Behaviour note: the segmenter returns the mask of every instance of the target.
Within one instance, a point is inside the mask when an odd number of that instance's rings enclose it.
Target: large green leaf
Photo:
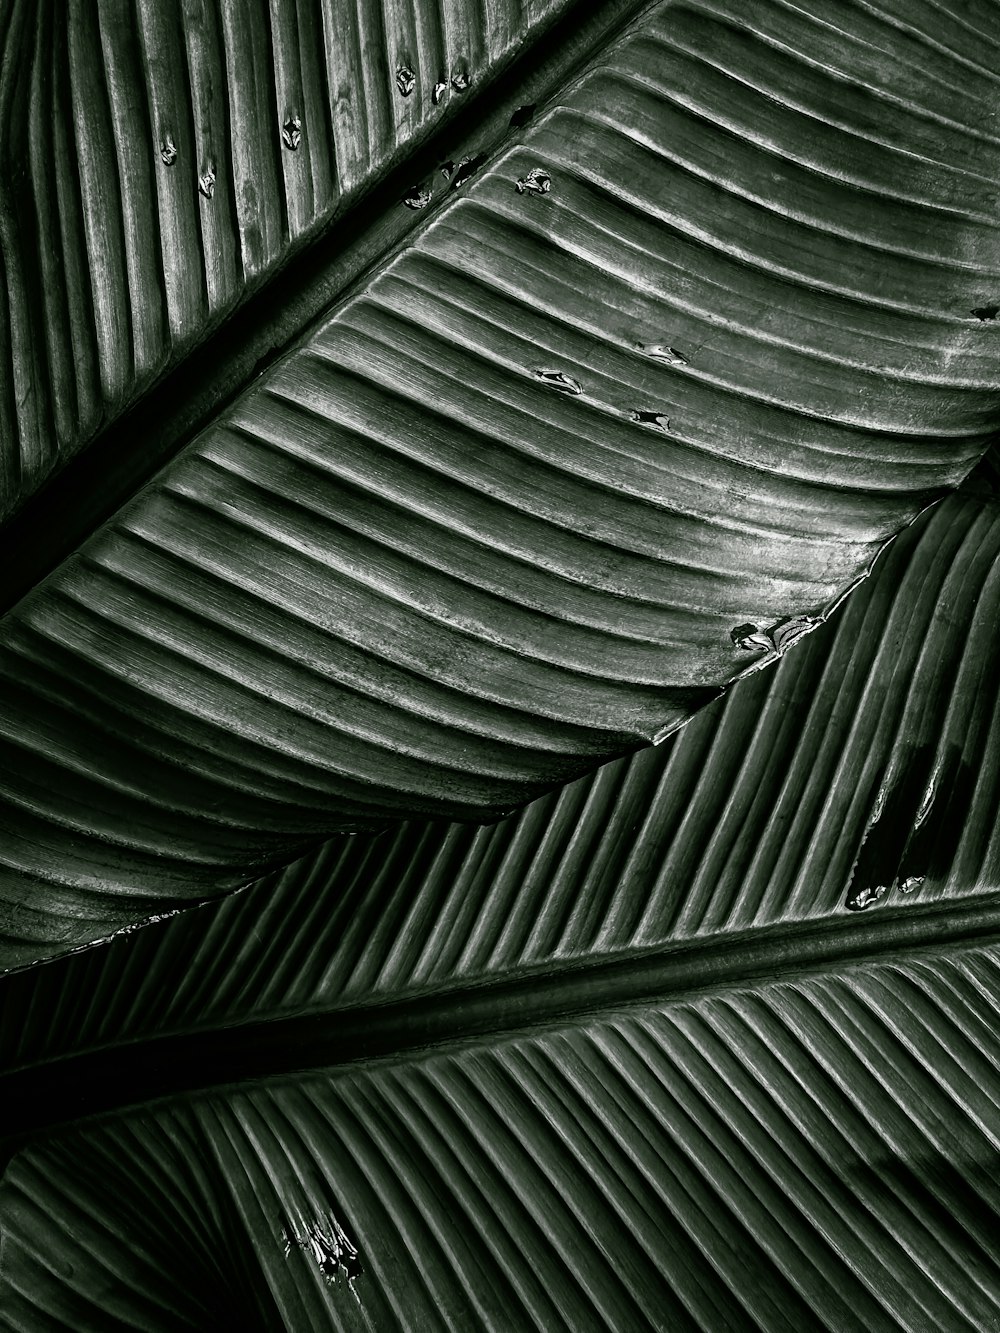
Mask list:
[[[997,648],[1000,506],[986,494],[949,499],[905,533],[828,625],[767,673],[754,674],[662,746],[614,764],[489,829],[409,824],[386,836],[342,839],[249,891],[4,981],[3,1131],[15,1152],[0,1188],[4,1310],[11,1329],[418,1328],[989,1329],[1000,1324],[1000,1262],[997,1257],[1000,1027]]]
[[[8,1065],[209,1022],[227,1025],[251,1011],[274,1016],[433,986],[463,985],[496,974],[546,977],[551,965],[588,957],[725,937],[724,957],[733,955],[732,934],[767,929],[777,941],[795,927],[831,925],[833,948],[863,931],[847,905],[905,910],[901,919],[949,920],[955,898],[994,893],[1000,883],[1000,833],[995,825],[997,790],[997,560],[1000,526],[993,498],[959,495],[932,511],[901,536],[827,628],[798,647],[773,671],[754,674],[664,744],[608,765],[491,827],[411,822],[387,834],[335,839],[247,892],[128,934],[103,947],[7,979],[1,1057]],[[58,977],[68,977],[85,1003],[46,1009]],[[901,857],[905,880],[923,881],[887,895]]]
[[[996,1152],[1000,1136],[997,643],[999,512],[988,466],[975,487],[916,516],[967,473],[997,427],[997,6],[978,0],[759,0],[598,6],[567,42],[577,6],[262,3],[245,11],[211,3],[38,6],[15,0],[0,11],[0,246],[6,319],[0,409],[5,508],[63,468],[6,529],[0,831],[0,962],[16,967],[128,927],[117,939],[0,981],[0,1323],[14,1330],[431,1328],[1000,1329]],[[439,132],[434,88],[473,47],[472,65],[442,95],[467,113]],[[248,883],[248,890],[134,931],[131,923]],[[473,100],[524,38],[520,63],[487,100]]]
[[[996,1245],[1000,959],[995,948],[974,947],[952,957],[913,959],[678,1000],[510,1040],[212,1097],[109,1123],[20,1155],[2,1186],[6,1312],[10,1329],[537,1329],[868,1330],[992,1330],[1000,1318],[1000,1277]]]
[[[0,390],[0,514],[7,513],[206,334],[247,295],[399,163],[503,68],[520,45],[534,43],[570,0],[496,0],[485,8],[468,0],[393,0],[385,6],[353,0],[297,0],[293,3],[128,0],[10,0],[0,21],[3,135],[0,151],[0,250],[6,332]]]
[[[0,670],[4,691],[0,873],[0,933],[8,966],[56,953],[158,912],[239,886],[335,831],[369,829],[408,815],[491,820],[610,756],[663,737],[745,671],[765,664],[821,621],[899,528],[967,472],[999,424],[996,337],[998,144],[988,127],[997,81],[980,59],[992,16],[945,8],[762,4],[647,4],[571,78],[562,69],[533,121],[465,165],[447,164],[410,197],[423,220],[344,291],[318,322],[131,497],[15,605],[0,628]],[[268,133],[262,109],[232,139],[231,172],[264,196],[275,181],[247,166]],[[248,37],[254,60],[226,64],[230,104],[266,104],[259,43]],[[283,255],[279,215],[265,227],[260,272]],[[379,43],[369,53],[383,106],[393,71]],[[248,186],[231,199],[242,247],[251,233]],[[96,282],[108,302],[122,301],[122,265]],[[102,74],[88,65],[87,80],[113,77],[119,50],[109,37]],[[110,405],[145,381],[122,368]],[[499,59],[518,26],[500,21]],[[284,163],[273,124],[267,161]],[[100,326],[112,338],[129,323],[109,317]],[[190,206],[223,206],[219,192]]]

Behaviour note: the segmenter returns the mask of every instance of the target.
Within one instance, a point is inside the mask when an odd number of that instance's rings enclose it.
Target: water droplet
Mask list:
[[[297,115],[293,115],[284,121],[281,133],[281,137],[284,144],[288,149],[294,151],[298,149],[301,141],[301,121]]]
[[[993,304],[974,308],[971,312],[980,322],[995,321],[1000,311],[1000,305]]]
[[[525,176],[517,181],[515,188],[519,194],[528,193],[543,195],[549,193],[551,186],[551,177],[545,170],[539,167],[532,167]]]
[[[638,344],[638,349],[653,358],[677,365],[685,365],[689,364],[687,357],[673,347],[662,343],[655,343],[647,345]]]
[[[416,75],[412,68],[405,64],[401,64],[397,67],[395,76],[397,86],[402,96],[409,97],[412,93],[415,87],[416,81]]]
[[[655,411],[637,410],[630,413],[630,419],[635,422],[661,431],[665,433],[669,432],[669,419],[665,414]]]
[[[427,206],[432,201],[432,195],[430,191],[422,187],[414,186],[410,190],[404,197],[402,201],[406,207],[414,210],[418,210]]]
[[[517,129],[525,126],[532,120],[536,108],[535,104],[526,104],[517,108],[511,116],[509,124],[511,128]]]
[[[440,79],[434,86],[432,93],[432,101],[434,105],[439,105],[448,90],[448,83]]]
[[[902,892],[907,893],[911,892],[921,887],[924,882],[924,876],[920,875],[911,875],[900,882],[899,887]]]
[[[216,178],[214,169],[209,168],[199,177],[198,186],[200,193],[207,199],[212,199],[215,190]]]
[[[171,167],[177,159],[178,153],[176,146],[171,136],[167,135],[164,138],[160,146],[160,157],[164,164]]]
[[[450,178],[455,169],[455,164],[452,160],[448,160],[441,163],[439,169],[446,180]]]
[[[560,371],[540,369],[534,372],[534,377],[556,390],[573,396],[582,394],[582,387],[578,381]]]
[[[467,89],[470,83],[470,78],[466,69],[460,67],[453,72],[451,79],[451,85],[455,91],[461,92]]]

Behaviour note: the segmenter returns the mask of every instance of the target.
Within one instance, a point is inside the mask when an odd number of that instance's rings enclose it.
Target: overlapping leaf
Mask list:
[[[101,936],[123,924],[241,884],[336,830],[371,828],[410,814],[490,820],[589,767],[678,726],[728,682],[817,624],[896,530],[967,471],[998,424],[995,325],[984,313],[997,278],[996,147],[980,108],[997,87],[980,54],[987,37],[957,13],[922,11],[901,24],[892,11],[767,3],[752,10],[704,2],[651,6],[479,171],[454,163],[436,178],[426,223],[6,618],[0,639],[5,697],[0,912],[7,962],[29,961]]]
[[[462,97],[492,77],[522,43],[530,43],[567,5],[566,0],[498,1],[487,8],[461,0],[431,3],[302,0],[289,4],[149,3],[11,0],[0,32],[3,123],[0,181],[0,244],[5,339],[0,360],[0,515],[7,514],[105,423],[198,342],[254,288],[459,108]]]
[[[428,219],[279,364],[7,618],[3,917],[7,961],[19,964],[243,879],[336,828],[372,826],[414,812],[480,819],[679,722],[748,663],[774,669],[749,677],[677,736],[543,797],[492,828],[405,822],[324,845],[231,899],[5,980],[1,1109],[13,1153],[0,1186],[0,1316],[13,1329],[982,1329],[998,1326],[997,512],[988,488],[947,501],[906,531],[830,624],[773,664],[862,575],[887,538],[966,471],[995,426],[996,153],[993,7],[809,3],[656,5],[487,163],[453,164],[415,197]],[[125,317],[87,346],[117,385],[100,410],[113,412],[152,375]],[[67,398],[55,327],[55,399],[15,394],[27,423],[58,399],[61,443],[92,429],[95,397]],[[26,8],[5,11],[5,88],[35,89],[45,34],[11,82],[11,54],[24,39]],[[245,259],[256,217],[244,192],[232,238]],[[225,59],[237,102],[265,67]],[[57,62],[97,26],[73,9]],[[78,71],[89,87],[125,68],[107,43],[105,64]],[[60,197],[33,162],[31,204]],[[99,305],[126,310],[121,289],[99,291]]]
[[[862,905],[932,921],[975,892],[988,898],[1000,885],[1000,834],[996,820],[999,717],[995,690],[998,654],[1000,520],[993,498],[958,495],[931,511],[891,546],[871,577],[839,610],[826,628],[797,647],[773,670],[752,675],[666,743],[604,767],[491,827],[410,822],[387,834],[337,839],[224,903],[198,909],[5,982],[4,1063],[9,1065],[167,1031],[367,1003],[377,997],[469,986],[497,976],[547,977],[556,965],[738,935],[849,922],[833,939],[847,939],[859,920],[848,909]],[[52,1006],[52,994],[63,985],[80,999]]]
[[[660,1006],[499,1044],[199,1101],[107,1125],[20,1156],[2,1188],[6,1309],[11,1328],[211,1328],[366,1329],[698,1329],[983,1330],[1000,1318],[1000,1277],[996,1257],[1000,960],[995,949],[975,948],[954,958],[887,964]]]
[[[955,496],[907,530],[829,624],[769,672],[752,676],[661,747],[618,762],[490,829],[408,825],[390,835],[337,842],[252,891],[4,981],[3,1002],[21,1029],[4,1054],[8,1135],[103,1112],[104,1119],[19,1151],[0,1191],[5,1309],[12,1327],[216,1328],[229,1309],[245,1328],[977,1329],[992,1327],[1000,1310],[1000,1270],[995,1253],[1000,994],[995,667],[1000,510],[991,498]]]

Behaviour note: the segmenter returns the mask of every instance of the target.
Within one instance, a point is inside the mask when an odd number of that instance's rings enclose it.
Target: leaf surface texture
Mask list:
[[[995,1257],[998,1017],[995,699],[987,643],[995,639],[999,514],[994,500],[960,494],[905,532],[829,624],[768,671],[751,676],[664,745],[610,765],[490,829],[411,824],[380,837],[340,840],[249,891],[4,981],[5,1049],[7,1134],[62,1126],[13,1156],[0,1189],[4,1292],[13,1328],[84,1327],[209,1328],[232,1308],[248,1328],[689,1328],[980,1329],[996,1321],[1000,1276]],[[861,889],[884,886],[865,911],[847,910]]]
[[[952,15],[935,36],[866,7],[848,28],[820,4],[806,14],[775,3],[740,11],[705,3],[650,6],[493,154],[439,171],[426,220],[6,617],[0,636],[5,696],[0,929],[48,956],[141,918],[241,885],[335,831],[379,827],[410,815],[489,821],[597,764],[676,729],[730,682],[821,621],[897,530],[968,471],[996,428],[995,327],[976,313],[996,267],[994,148],[969,87],[993,88],[967,23]]]

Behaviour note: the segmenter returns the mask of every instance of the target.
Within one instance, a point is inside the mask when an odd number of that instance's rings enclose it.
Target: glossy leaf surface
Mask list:
[[[0,203],[6,333],[0,390],[0,513],[8,513],[163,372],[197,344],[257,286],[461,108],[461,98],[497,73],[521,43],[533,41],[567,5],[566,0],[498,0],[486,9],[467,0],[270,3],[252,0],[238,7],[192,0],[170,5],[112,0],[29,3],[11,0],[1,30],[4,125]]]
[[[902,536],[831,623],[768,672],[750,677],[663,746],[609,766],[491,829],[412,825],[378,838],[340,841],[248,892],[4,981],[9,1074],[0,1090],[12,1147],[47,1124],[59,1132],[13,1157],[0,1194],[6,1297],[13,1328],[97,1327],[103,1317],[141,1328],[210,1328],[231,1307],[247,1327],[988,1328],[1000,1301],[995,1252],[998,1024],[997,764],[994,653],[1000,511],[993,500],[958,496]]]
[[[998,258],[994,148],[969,89],[980,41],[957,15],[933,39],[869,10],[852,27],[773,3],[745,11],[697,3],[648,6],[495,152],[437,172],[425,221],[110,520],[9,612],[0,631],[0,667],[5,693],[0,918],[9,963],[54,954],[125,924],[240,885],[335,831],[378,827],[411,814],[489,821],[611,756],[667,734],[751,665],[764,665],[822,620],[897,529],[967,472],[997,426],[996,327],[978,311]]]
[[[0,964],[23,969],[0,980],[0,1324],[15,1330],[422,1329],[982,1330],[1000,1326],[997,1163],[1000,1045],[997,645],[1000,533],[995,459],[947,501],[998,429],[996,5],[698,0],[650,5],[260,4],[240,22],[221,4],[68,6],[65,18],[15,0],[0,15],[0,253],[7,343],[0,361],[0,444],[10,566],[0,644]],[[134,924],[254,881],[246,890],[136,930]],[[104,945],[28,967],[124,928]]]

